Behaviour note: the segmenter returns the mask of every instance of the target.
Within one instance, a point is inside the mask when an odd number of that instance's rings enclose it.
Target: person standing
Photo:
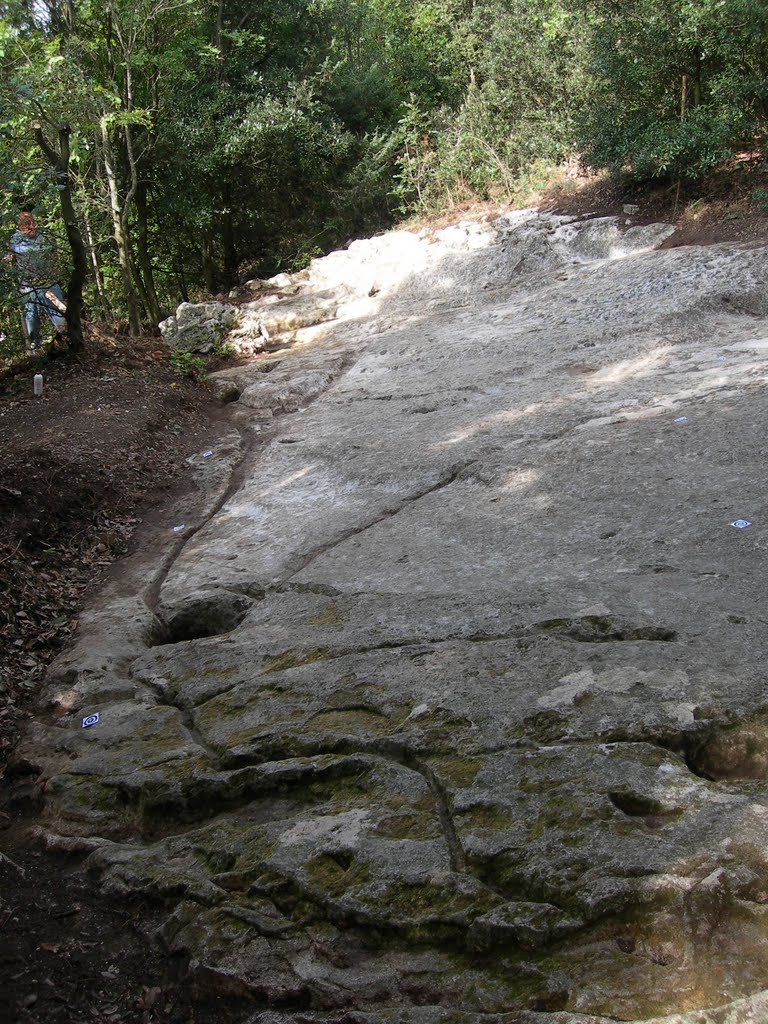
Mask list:
[[[11,257],[15,262],[23,305],[24,324],[28,343],[33,351],[42,347],[42,335],[41,328],[43,317],[47,317],[57,334],[63,333],[66,328],[64,296],[60,287],[56,282],[54,269],[55,247],[45,236],[32,213],[25,211],[19,215],[17,222],[18,230],[11,236],[10,243]]]

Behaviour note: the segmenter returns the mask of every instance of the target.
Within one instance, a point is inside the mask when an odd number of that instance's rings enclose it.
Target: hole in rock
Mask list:
[[[679,817],[682,812],[677,810],[671,810],[663,807],[658,801],[640,794],[629,792],[611,792],[607,794],[612,804],[625,815],[642,819],[651,827],[658,827]]]
[[[683,757],[687,768],[691,773],[691,774],[708,782],[713,782],[718,781],[714,776],[702,768],[697,762],[693,756],[684,753]]]
[[[753,289],[738,293],[725,293],[720,296],[721,301],[727,312],[737,315],[745,315],[759,317],[764,317],[768,311],[768,301],[762,289]]]
[[[244,595],[227,593],[192,597],[175,608],[157,612],[162,627],[149,644],[150,647],[177,643],[225,634],[239,626],[253,603],[252,599]]]
[[[571,996],[571,992],[567,989],[563,988],[556,988],[552,991],[544,994],[533,999],[530,1005],[532,1011],[538,1013],[545,1013],[558,1012],[567,1010]]]
[[[715,726],[703,738],[699,735],[698,742],[690,742],[686,755],[686,763],[692,772],[702,778],[717,782],[733,782],[768,779],[768,712],[763,710],[744,721]]]
[[[354,861],[353,855],[347,851],[342,851],[338,850],[328,856],[344,871],[348,871]]]

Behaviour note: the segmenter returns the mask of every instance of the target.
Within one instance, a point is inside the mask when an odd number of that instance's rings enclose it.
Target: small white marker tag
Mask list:
[[[99,723],[99,713],[94,714],[83,718],[82,723],[82,728],[88,728]]]
[[[740,519],[731,523],[730,525],[735,528],[740,529],[744,529],[749,527],[753,524],[749,521]]]

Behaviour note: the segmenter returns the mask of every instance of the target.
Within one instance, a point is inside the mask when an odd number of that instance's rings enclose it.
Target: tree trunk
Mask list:
[[[129,226],[129,215],[139,186],[138,163],[134,148],[130,123],[127,119],[122,126],[124,151],[128,173],[128,180],[125,194],[121,199],[117,184],[117,176],[105,117],[102,117],[101,124],[105,153],[105,168],[108,178],[114,237],[117,247],[122,280],[128,311],[131,336],[139,336],[142,332],[136,290],[140,292],[145,307],[149,313],[145,284],[141,279],[132,256]],[[111,27],[115,34],[121,51],[123,76],[123,103],[125,112],[130,115],[134,110],[132,59],[137,43],[137,31],[132,13],[128,26],[122,24],[112,0],[107,0]]]
[[[69,145],[70,127],[66,125],[58,128],[58,149],[51,145],[39,126],[34,128],[35,139],[44,156],[59,178],[59,199],[72,259],[72,270],[66,296],[66,318],[68,338],[68,346],[71,351],[80,351],[84,347],[82,327],[83,290],[87,276],[87,253],[77,221],[72,194],[72,180],[70,172],[70,150]]]
[[[136,208],[138,225],[137,258],[144,286],[147,311],[150,319],[155,326],[160,322],[161,316],[160,304],[157,295],[151,258],[149,250],[149,238],[147,204],[147,190],[146,183],[140,181],[136,194]]]
[[[136,259],[135,253],[129,252],[132,279],[134,288],[140,308],[140,313],[146,318],[150,317],[149,310],[149,303],[146,290],[144,284]]]
[[[225,186],[222,196],[223,213],[221,219],[221,238],[223,257],[224,284],[227,289],[234,287],[238,282],[238,261],[231,205],[231,193],[229,188]]]
[[[224,5],[223,0],[219,0],[217,10],[217,14],[214,41],[214,44],[219,51],[220,54],[223,55],[223,33]]]
[[[78,225],[72,197],[71,187],[68,182],[60,193],[60,201],[73,261],[73,270],[67,290],[67,309],[66,316],[70,350],[77,351],[83,348],[82,318],[83,304],[83,290],[87,277],[87,256],[81,233]]]
[[[213,246],[210,238],[204,238],[202,248],[202,264],[203,274],[207,289],[211,295],[218,293],[218,275],[216,263],[213,254]]]
[[[121,205],[112,149],[107,126],[104,117],[101,121],[102,140],[104,149],[104,165],[109,187],[110,205],[114,240],[117,248],[121,279],[128,314],[130,334],[135,337],[141,336],[141,322],[132,275],[127,228]]]
[[[94,276],[99,303],[99,311],[102,319],[109,319],[112,315],[111,307],[107,296],[100,264],[98,258],[93,230],[87,208],[84,215],[85,233],[89,257]]]
[[[696,107],[701,105],[703,98],[703,67],[702,54],[700,48],[696,47],[694,56],[695,58],[695,72],[693,78],[692,87],[691,106]]]
[[[189,302],[189,294],[188,287],[184,271],[184,266],[182,258],[178,257],[174,257],[174,272],[176,279],[180,297],[182,302]]]

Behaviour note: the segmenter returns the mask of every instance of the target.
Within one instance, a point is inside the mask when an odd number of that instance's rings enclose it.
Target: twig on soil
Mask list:
[[[20,866],[9,857],[1,852],[0,853],[0,863],[8,863],[15,869],[19,872],[22,877],[26,877],[25,869]]]
[[[52,918],[57,919],[73,916],[80,912],[81,908],[77,906],[68,910],[55,913],[51,915]]]
[[[14,550],[5,555],[3,558],[0,558],[0,565],[7,561],[11,559],[16,555],[19,550],[21,546],[21,539],[17,544]]]

